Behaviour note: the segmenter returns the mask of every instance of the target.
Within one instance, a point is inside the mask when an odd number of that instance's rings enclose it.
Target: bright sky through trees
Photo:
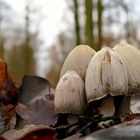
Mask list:
[[[34,0],[33,3],[36,7],[40,7],[38,8],[41,12],[42,10],[43,15],[39,15],[41,16],[40,19],[42,20],[40,28],[41,32],[41,39],[42,37],[44,41],[45,39],[45,44],[43,45],[51,45],[54,41],[55,38],[59,33],[67,28],[65,22],[63,18],[65,13],[68,9],[67,10],[67,5],[64,0]],[[25,13],[24,12],[25,4],[26,0],[6,0],[12,7],[19,16],[17,20],[17,22],[22,22],[19,20],[21,20],[20,16],[24,16]]]

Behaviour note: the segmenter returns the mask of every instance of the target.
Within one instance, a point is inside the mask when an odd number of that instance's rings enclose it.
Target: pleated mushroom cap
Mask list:
[[[131,95],[140,95],[140,51],[135,47],[125,42],[117,44],[114,48],[114,50],[118,53],[125,64],[127,72],[128,78],[129,87],[128,85],[129,92],[128,90],[130,96]]]
[[[128,89],[128,82],[126,70],[125,66],[123,63],[123,62],[119,56],[113,49],[107,47],[105,48],[104,48],[95,54],[93,58],[91,60],[87,69],[85,82],[87,101],[90,102],[96,100],[98,100],[108,95],[109,93],[111,96],[126,95],[127,95]]]
[[[85,96],[84,87],[84,83],[80,76],[74,71],[68,71],[62,76],[57,85],[54,96],[54,103],[55,109],[57,113],[68,113],[75,114],[79,115],[84,113],[85,107]]]
[[[77,72],[81,77],[84,81],[85,80],[85,76],[88,65],[91,59],[94,55],[96,53],[94,49],[93,49],[87,45],[80,45],[76,47],[69,53],[69,54],[66,59],[62,67],[60,77],[61,77],[69,70],[73,70]]]

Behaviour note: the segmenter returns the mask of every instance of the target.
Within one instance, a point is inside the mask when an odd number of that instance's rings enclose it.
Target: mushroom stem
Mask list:
[[[109,95],[107,96],[101,100],[100,110],[100,114],[103,114],[104,117],[111,116],[113,116],[115,112],[114,99],[114,97],[113,97]]]
[[[61,112],[58,116],[58,118],[57,122],[56,127],[58,126],[65,125],[70,125],[75,123],[78,122],[78,115],[71,114],[67,113],[61,114]]]
[[[119,115],[123,115],[131,113],[130,112],[130,96],[126,96],[125,98],[124,96],[124,99],[121,104],[119,111]]]

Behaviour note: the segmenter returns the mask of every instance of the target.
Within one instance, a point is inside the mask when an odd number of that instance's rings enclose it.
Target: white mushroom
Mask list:
[[[58,83],[55,92],[54,97],[54,101],[55,111],[58,113],[64,114],[66,113],[68,114],[79,115],[83,114],[85,110],[85,106],[86,102],[85,96],[84,83],[80,76],[74,71],[67,71],[61,78]],[[71,115],[69,117],[73,119],[75,117],[71,117]]]
[[[61,77],[69,70],[73,70],[77,72],[82,78],[84,81],[85,79],[86,70],[91,59],[94,55],[96,52],[90,47],[86,45],[80,45],[76,47],[75,47],[69,54],[66,59],[62,67],[61,73],[60,76]]]
[[[129,94],[132,95],[140,95],[140,51],[135,47],[127,43],[123,42],[118,44],[114,47],[114,49],[120,56],[124,63],[125,63],[128,77],[129,89]]]
[[[95,54],[93,58],[91,60],[87,69],[86,77],[85,81],[86,93],[88,103],[90,103],[90,102],[102,99],[101,102],[100,111],[106,116],[114,115],[115,111],[114,104],[114,98],[111,96],[116,96],[127,95],[128,87],[128,82],[126,70],[125,66],[123,63],[123,62],[119,56],[113,49],[107,47],[105,48],[104,48]]]
[[[138,101],[139,103],[138,97],[140,100],[140,51],[135,47],[125,42],[122,42],[118,44],[114,47],[114,49],[120,56],[124,63],[125,63],[128,77],[128,93],[131,97],[132,94],[134,96],[132,97],[131,98],[132,103],[134,99],[136,105]],[[123,109],[124,108],[123,110],[127,110],[124,107],[128,106],[128,102],[129,101],[125,102]],[[130,97],[126,97],[128,98],[127,100],[130,100]],[[134,110],[132,107],[132,111]]]

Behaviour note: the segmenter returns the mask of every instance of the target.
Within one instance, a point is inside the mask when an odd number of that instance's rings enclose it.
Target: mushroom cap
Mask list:
[[[68,113],[75,114],[79,115],[84,113],[86,100],[85,100],[84,83],[80,76],[74,71],[67,71],[61,78],[58,83],[55,92],[54,97],[54,101],[55,111],[58,113]]]
[[[87,69],[86,77],[85,82],[86,91],[87,101],[90,102],[96,100],[98,100],[108,95],[109,94],[113,96],[123,95],[127,95],[128,87],[128,82],[126,70],[125,66],[122,61],[118,54],[112,49],[108,47],[105,47],[94,55],[94,56],[91,60]]]
[[[77,72],[81,77],[84,81],[85,79],[86,71],[89,63],[91,59],[94,55],[96,53],[94,49],[93,49],[87,45],[80,45],[76,47],[75,47],[69,54],[66,59],[62,67],[60,77],[61,77],[69,70],[73,70]]]
[[[114,48],[114,50],[118,53],[125,64],[127,72],[128,78],[128,91],[129,95],[140,95],[140,51],[135,47],[125,42],[124,42],[117,44]]]

